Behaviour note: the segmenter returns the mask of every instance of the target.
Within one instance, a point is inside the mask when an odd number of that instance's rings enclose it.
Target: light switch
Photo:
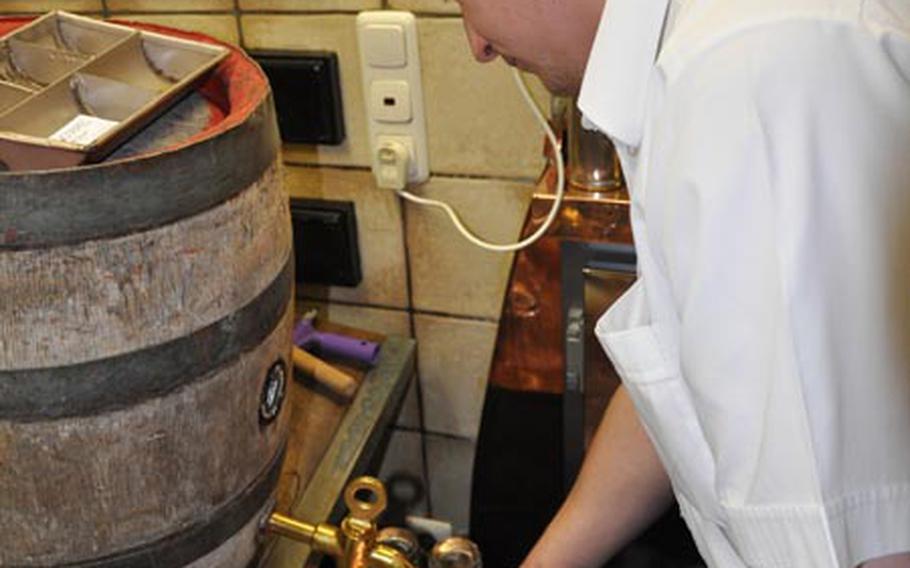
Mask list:
[[[404,30],[401,26],[393,25],[383,25],[375,24],[366,26],[363,30],[361,49],[365,52],[367,64],[374,67],[396,68],[406,66],[407,60]]]
[[[374,173],[382,186],[389,186],[391,165],[379,155],[394,142],[407,150],[407,183],[419,183],[429,179],[429,156],[428,152],[416,17],[410,12],[389,10],[361,11],[356,19],[361,65],[361,77],[365,101],[368,135],[371,142],[371,160]]]
[[[382,122],[394,122],[405,123],[410,121],[412,117],[411,111],[410,90],[407,82],[400,80],[377,80],[372,83],[370,95],[370,114],[376,120]]]

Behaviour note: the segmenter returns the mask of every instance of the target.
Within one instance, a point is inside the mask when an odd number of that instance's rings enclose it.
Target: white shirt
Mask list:
[[[639,261],[639,281],[598,321],[597,334],[619,372],[670,475],[685,518],[707,563],[719,567],[851,567],[871,558],[910,550],[910,0],[677,0],[608,0],[578,102],[587,119],[612,137],[620,152],[632,195],[632,219]]]

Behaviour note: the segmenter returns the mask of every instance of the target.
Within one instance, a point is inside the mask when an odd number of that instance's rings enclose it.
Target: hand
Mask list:
[[[525,568],[598,568],[662,514],[673,503],[669,480],[650,441],[639,421],[632,402],[624,388],[620,387],[613,396],[596,434],[592,441],[580,473],[566,501],[521,566]]]

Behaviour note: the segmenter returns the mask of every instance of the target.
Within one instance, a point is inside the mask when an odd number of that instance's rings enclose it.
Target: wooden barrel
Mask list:
[[[210,124],[196,136],[156,151],[85,167],[0,175],[0,566],[246,566],[255,556],[258,523],[271,504],[286,442],[287,413],[280,404],[289,361],[293,306],[293,271],[289,209],[281,184],[279,144],[271,94],[262,72],[237,49],[200,89],[212,106]]]

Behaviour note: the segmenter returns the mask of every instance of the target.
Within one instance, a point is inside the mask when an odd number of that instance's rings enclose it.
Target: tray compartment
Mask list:
[[[163,93],[183,81],[199,75],[213,62],[222,56],[223,51],[217,47],[197,46],[175,39],[143,32],[129,39],[92,61],[83,71],[97,76],[109,78],[134,85],[138,87]]]
[[[143,41],[143,49],[151,66],[173,81],[178,82],[190,80],[201,75],[203,71],[226,55],[226,50],[221,47],[189,42],[175,38],[147,32],[141,34]]]
[[[156,98],[156,92],[106,78],[83,73],[78,73],[67,81],[63,81],[36,95],[0,117],[0,130],[31,137],[48,139],[83,146],[90,146],[109,136],[118,125],[124,122]],[[61,131],[78,119],[93,127],[86,130],[80,139],[60,135]]]
[[[121,122],[125,121],[144,108],[158,97],[158,92],[108,78],[85,73],[76,73],[69,84],[82,108],[90,114]]]
[[[0,113],[4,112],[32,95],[32,91],[11,83],[0,82]]]
[[[15,38],[10,38],[6,40],[0,40],[0,80],[18,85],[31,90],[39,90],[70,74],[88,61],[88,57],[73,52],[63,51],[21,41]]]
[[[92,19],[59,12],[54,12],[43,17],[13,33],[12,37],[24,42],[52,49],[90,56],[102,53],[138,32],[124,26],[104,23]]]
[[[0,38],[0,168],[13,170],[71,166],[103,158],[184,95],[230,52],[226,47],[177,38],[60,12],[53,12]]]

